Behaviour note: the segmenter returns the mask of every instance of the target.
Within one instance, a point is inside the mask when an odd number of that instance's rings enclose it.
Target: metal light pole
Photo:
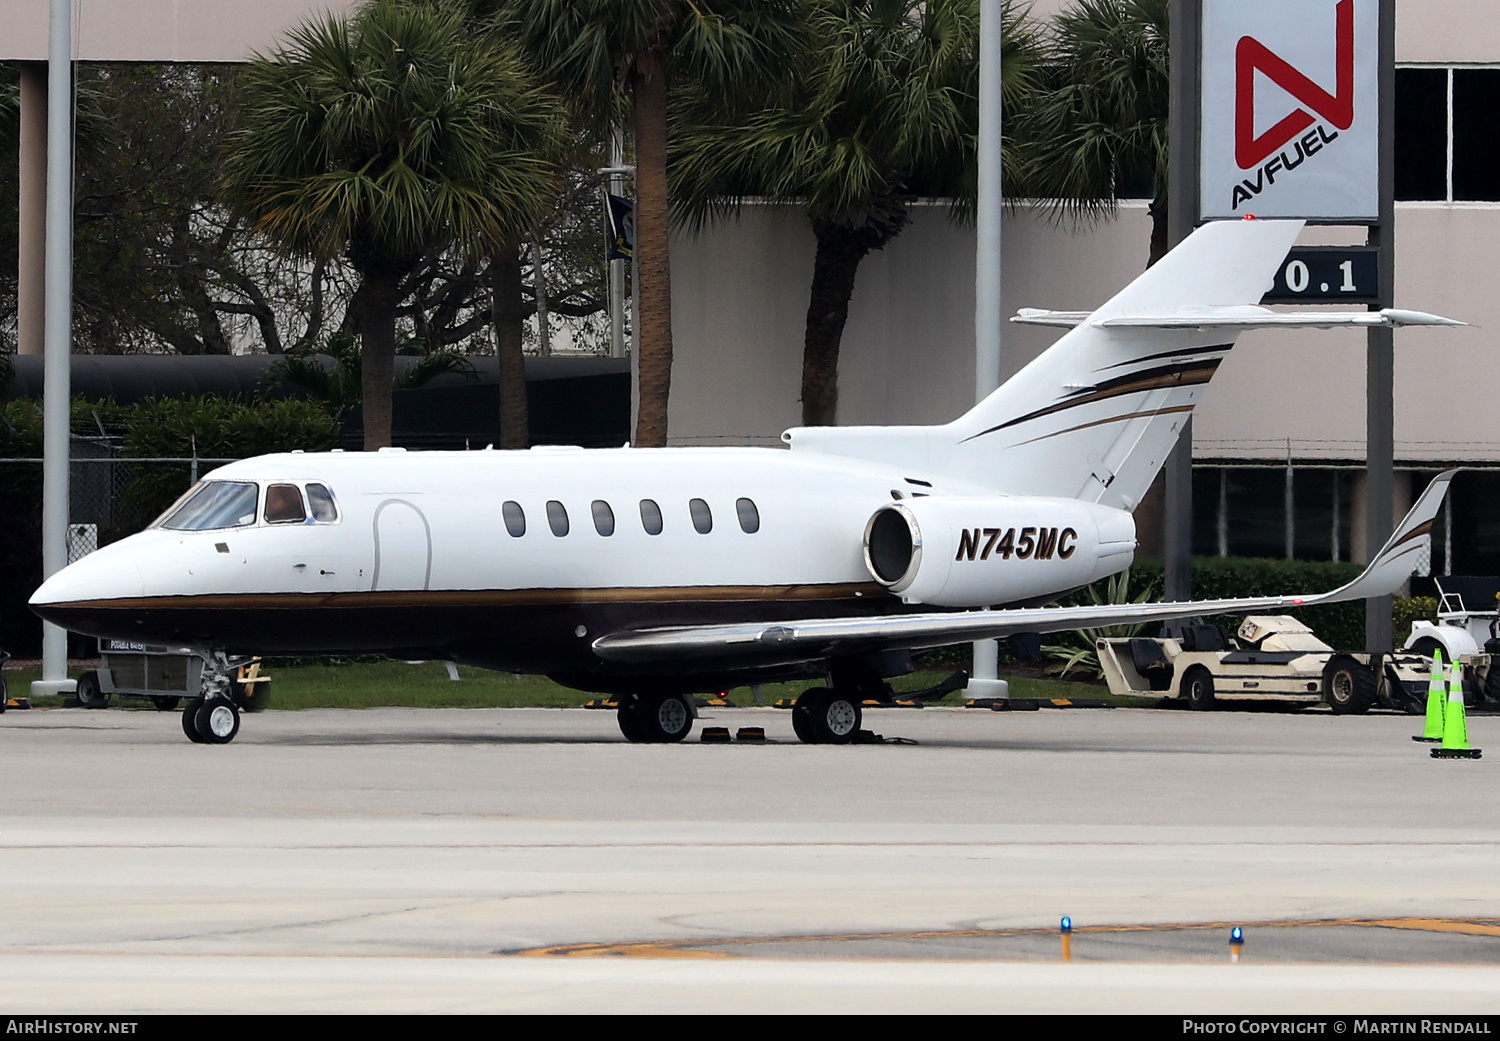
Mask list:
[[[999,386],[1002,321],[1001,266],[1003,186],[1002,181],[1002,97],[1001,39],[1003,0],[980,0],[978,187],[976,218],[975,331],[975,401],[982,400]],[[966,691],[970,698],[1008,699],[1008,684],[998,678],[998,643],[992,639],[973,643],[972,675]]]
[[[44,577],[49,577],[67,565],[66,531],[69,517],[70,399],[70,337],[72,258],[72,158],[73,76],[71,46],[71,0],[50,0],[47,135],[47,171],[44,330],[44,442],[42,544]],[[67,632],[54,624],[43,622],[43,679],[32,683],[32,693],[39,696],[73,691],[76,685],[67,676]]]

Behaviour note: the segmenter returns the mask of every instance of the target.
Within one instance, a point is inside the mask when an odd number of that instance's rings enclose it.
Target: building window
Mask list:
[[[1353,476],[1347,471],[1330,468],[1269,466],[1265,467],[1195,466],[1193,476],[1193,551],[1199,555],[1350,561]]]
[[[1395,198],[1404,201],[1500,201],[1500,69],[1423,67],[1396,69],[1395,138]]]

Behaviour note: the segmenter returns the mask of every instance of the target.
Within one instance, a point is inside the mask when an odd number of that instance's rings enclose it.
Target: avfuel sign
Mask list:
[[[1336,222],[1376,222],[1379,218],[1379,0],[1203,0],[1201,51],[1200,218],[1289,217]]]

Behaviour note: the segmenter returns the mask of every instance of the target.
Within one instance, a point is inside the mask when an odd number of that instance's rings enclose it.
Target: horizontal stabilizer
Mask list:
[[[1170,314],[1125,314],[1091,320],[1092,312],[1058,311],[1023,308],[1010,320],[1015,323],[1059,327],[1075,327],[1086,323],[1094,328],[1202,329],[1305,328],[1435,326],[1463,326],[1468,323],[1424,312],[1390,308],[1377,311],[1335,311],[1275,312],[1259,305],[1187,308]]]
[[[1353,582],[1323,594],[1159,603],[1110,604],[809,620],[785,624],[731,624],[616,632],[596,639],[593,651],[605,660],[640,663],[669,658],[731,659],[752,652],[761,663],[769,650],[786,663],[893,648],[920,649],[1031,632],[1041,633],[1123,624],[1147,623],[1193,617],[1278,611],[1387,595],[1395,591],[1415,570],[1423,550],[1429,548],[1433,522],[1456,471],[1447,471],[1434,479],[1368,567]]]

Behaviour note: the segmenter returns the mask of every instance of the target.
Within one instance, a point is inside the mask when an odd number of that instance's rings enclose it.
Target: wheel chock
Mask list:
[[[766,741],[764,727],[741,727],[736,731],[735,739],[740,742],[763,743]]]
[[[586,709],[597,710],[613,710],[619,707],[618,702],[613,699],[605,698],[603,699],[591,699],[582,706]]]
[[[701,733],[701,741],[704,743],[730,743],[731,739],[729,728],[725,727],[704,727]]]
[[[707,699],[705,707],[737,707],[724,696],[718,696],[713,698]]]
[[[795,699],[789,698],[784,698],[776,701],[772,707],[776,709],[784,709],[789,710],[795,708]]]
[[[7,698],[6,705],[7,710],[12,709],[24,710],[32,708],[29,698],[22,697],[18,698]]]

